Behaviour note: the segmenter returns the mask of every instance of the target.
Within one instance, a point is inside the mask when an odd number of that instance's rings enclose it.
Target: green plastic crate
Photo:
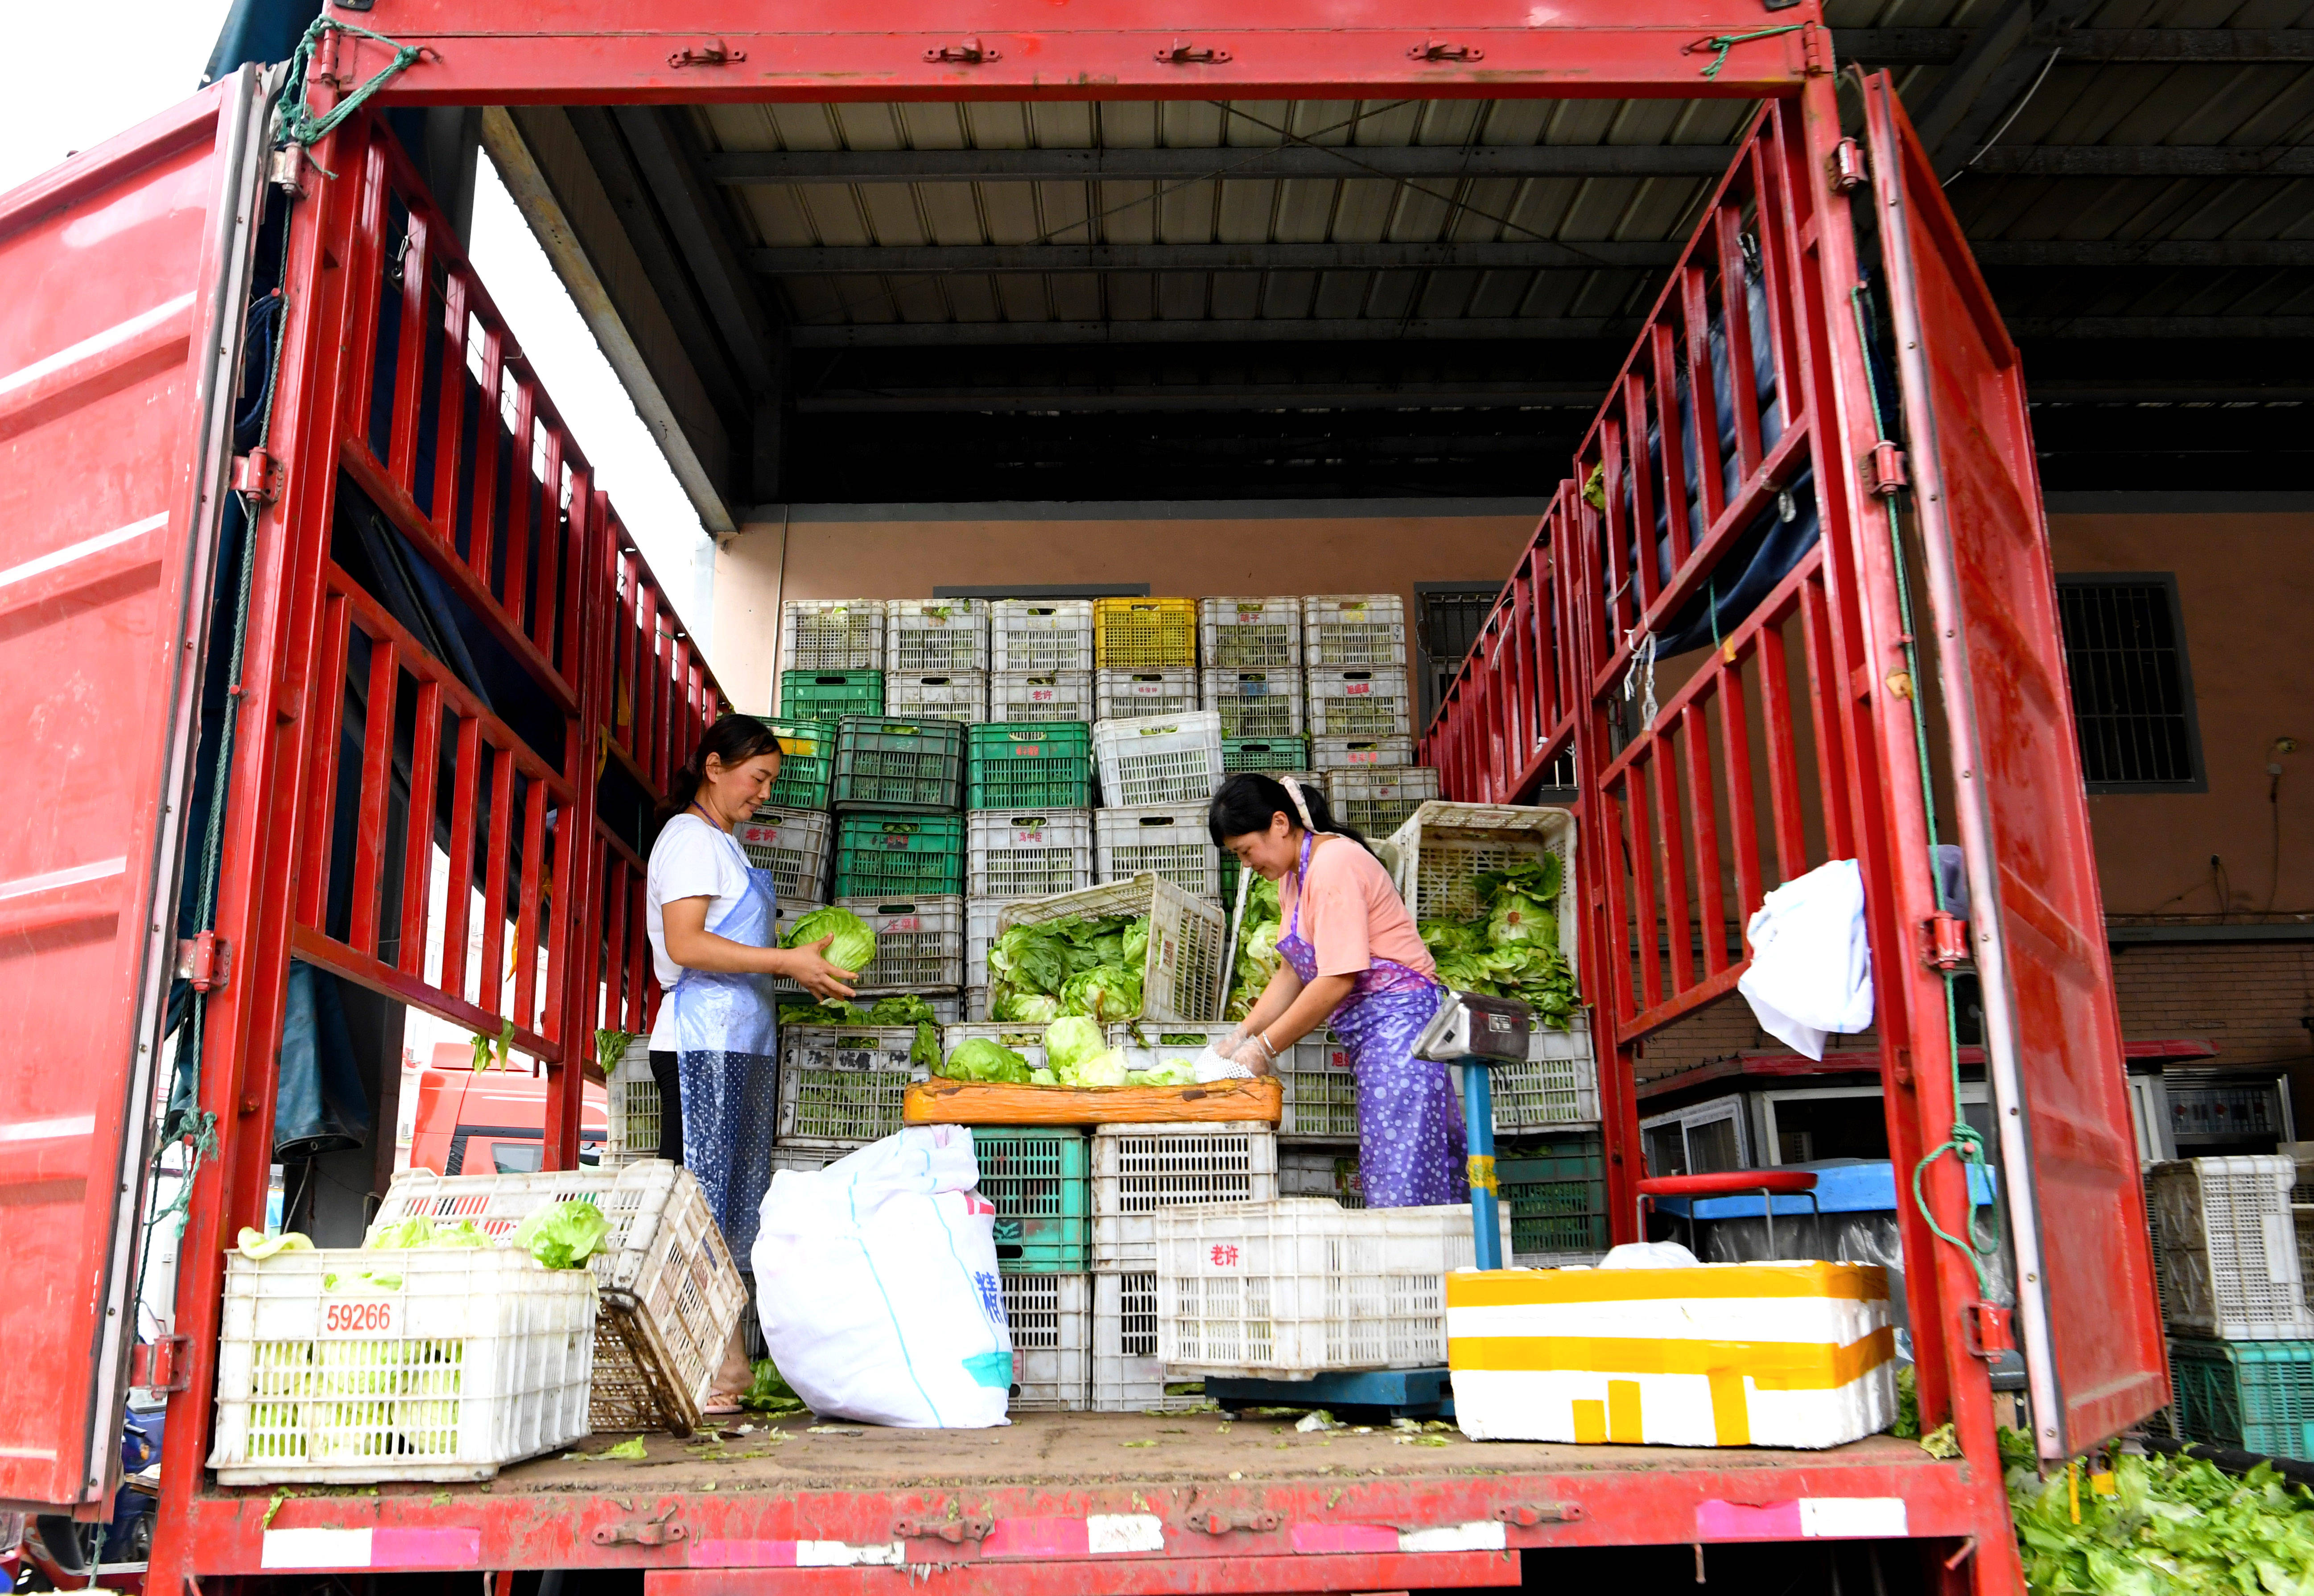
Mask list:
[[[952,813],[962,808],[966,726],[961,722],[939,719],[908,719],[871,716],[848,716],[840,722],[831,792],[831,806],[838,811],[871,810],[888,813]]]
[[[835,895],[840,898],[864,896],[902,898],[963,893],[965,870],[964,821],[961,816],[866,812],[839,816]]]
[[[885,707],[883,671],[878,670],[789,670],[780,674],[780,712],[789,718],[835,722],[847,716],[881,716]]]
[[[764,807],[794,810],[824,810],[828,808],[836,728],[835,721],[807,719],[764,718],[764,722],[780,740],[782,755],[779,775]]]
[[[969,729],[967,807],[974,809],[1010,809],[1088,808],[1093,802],[1091,725],[1077,721],[974,725]]]
[[[2168,1343],[2178,1422],[2188,1438],[2282,1459],[2314,1459],[2314,1340],[2231,1342],[2174,1337]]]
[[[1609,1246],[1603,1139],[1594,1133],[1550,1139],[1498,1152],[1496,1168],[1499,1201],[1511,1212],[1514,1255],[1603,1251]]]
[[[1083,1132],[1069,1127],[975,1128],[973,1140],[980,1171],[978,1191],[995,1209],[995,1240],[1001,1271],[1007,1274],[1072,1274],[1086,1272],[1090,1263],[1091,1193],[1088,1141]]]
[[[1247,772],[1302,772],[1310,771],[1310,747],[1306,736],[1291,736],[1272,738],[1223,738],[1223,772],[1227,774]]]

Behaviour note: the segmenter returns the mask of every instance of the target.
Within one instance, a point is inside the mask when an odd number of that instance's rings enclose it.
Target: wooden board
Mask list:
[[[1111,1089],[1076,1089],[993,1084],[933,1080],[912,1085],[905,1093],[905,1123],[1002,1125],[1133,1124],[1179,1122],[1278,1122],[1282,1108],[1282,1084],[1275,1076],[1180,1087],[1129,1087]]]

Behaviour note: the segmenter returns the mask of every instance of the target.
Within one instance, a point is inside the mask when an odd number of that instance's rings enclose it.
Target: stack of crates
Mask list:
[[[1158,1355],[1155,1212],[1161,1208],[1206,1204],[1268,1202],[1280,1195],[1277,1133],[1266,1124],[1163,1124],[1097,1126],[1091,1140],[1092,1278],[1092,1372],[1091,1406],[1098,1412],[1175,1411],[1203,1400],[1201,1382],[1168,1382]],[[1112,1040],[1138,1034],[1158,1046],[1161,1036],[1175,1036],[1177,1045],[1203,1047],[1205,1027],[1166,1023],[1161,1032],[1145,1020],[1137,1027],[1115,1027]]]
[[[896,717],[944,719],[972,724],[988,719],[990,639],[988,602],[981,599],[911,599],[886,600],[884,629],[886,683],[885,711]]]
[[[1091,1189],[1088,1136],[1075,1126],[976,1127],[972,1136],[980,1170],[979,1193],[995,1210],[995,1239],[1005,1309],[1014,1349],[1014,1389],[1011,1405],[1015,1411],[1082,1411],[1091,1400]],[[962,1027],[967,1036],[994,1034],[998,1027]],[[1008,1045],[1028,1039],[998,1037]]]
[[[1094,885],[1091,727],[1082,720],[985,724],[971,728],[967,782],[966,904],[965,1013],[971,1021],[987,1019],[988,953],[1002,908],[1011,901],[1079,890]]]
[[[1220,711],[1224,739],[1292,744],[1306,736],[1301,608],[1299,599],[1216,596],[1201,600],[1199,638],[1203,657],[1202,689],[1206,706]]]
[[[1206,833],[1206,807],[1222,777],[1218,718],[1209,705],[1200,709],[1198,602],[1174,598],[1114,598],[1094,601],[1096,745],[1100,756],[1101,807],[1092,816],[1098,880],[1115,883],[1152,872],[1206,903],[1218,903],[1220,853]]]
[[[2148,1173],[2178,1426],[2188,1439],[2284,1459],[2314,1459],[2314,1311],[2309,1306],[2296,1223],[2300,1164],[2289,1155],[2178,1160],[2153,1164]]]
[[[1090,723],[1096,716],[1093,694],[1094,639],[1093,602],[1082,599],[1032,600],[999,600],[989,604],[990,669],[987,720],[999,724],[1052,721]]]

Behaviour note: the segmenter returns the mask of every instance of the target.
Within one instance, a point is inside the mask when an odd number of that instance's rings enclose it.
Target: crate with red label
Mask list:
[[[1308,726],[1313,736],[1410,737],[1412,731],[1412,704],[1404,671],[1400,667],[1312,666],[1307,670]]]

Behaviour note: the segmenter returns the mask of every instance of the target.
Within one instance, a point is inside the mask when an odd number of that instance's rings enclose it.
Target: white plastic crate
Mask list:
[[[821,811],[792,810],[764,807],[737,826],[734,833],[752,868],[770,872],[775,893],[782,901],[820,902],[826,897],[835,826],[830,816]]]
[[[988,721],[1000,724],[1056,721],[1090,723],[1096,719],[1097,709],[1091,670],[1040,673],[997,672],[990,679]]]
[[[2308,1309],[2291,1198],[2297,1164],[2285,1156],[2199,1158],[2155,1163],[2151,1172],[2163,1275],[2168,1288],[2168,1323],[2173,1329],[2230,1340],[2274,1340],[2314,1337],[2314,1310]]]
[[[1179,715],[1199,709],[1199,675],[1194,667],[1142,667],[1138,668],[1100,668],[1094,673],[1097,720],[1105,720],[1161,715]]]
[[[1444,1289],[1447,1274],[1474,1263],[1473,1214],[1469,1204],[1350,1210],[1329,1199],[1296,1199],[1161,1209],[1153,1214],[1159,1296],[1159,1354],[1169,1374],[1303,1380],[1325,1372],[1435,1366],[1446,1362]],[[1503,1251],[1509,1251],[1510,1214],[1500,1212]]]
[[[836,903],[861,918],[877,934],[877,953],[867,970],[860,972],[856,989],[862,996],[956,990],[963,985],[965,968],[965,901],[961,895],[940,895],[907,899],[870,896],[842,897]]]
[[[1439,773],[1434,767],[1409,766],[1355,766],[1326,772],[1323,780],[1329,804],[1336,817],[1370,837],[1385,838],[1393,833],[1424,802],[1438,799],[1440,793]]]
[[[1218,713],[1225,739],[1284,739],[1302,736],[1305,727],[1303,673],[1288,667],[1208,668],[1202,671],[1202,692],[1206,706]]]
[[[1086,599],[1024,599],[993,601],[990,605],[991,668],[998,672],[1090,672],[1094,665],[1092,601]],[[1081,716],[1059,719],[1090,719]]]
[[[1211,596],[1200,600],[1200,659],[1205,667],[1298,669],[1303,662],[1301,600],[1291,596],[1268,598]]]
[[[781,946],[786,946],[788,938],[802,917],[826,905],[817,901],[788,901],[782,900],[774,918],[773,939]],[[786,975],[776,975],[771,978],[774,996],[781,1001],[817,1001],[806,993],[800,984]]]
[[[1404,671],[1400,667],[1312,666],[1307,671],[1308,719],[1312,736],[1329,737],[1409,737],[1412,731],[1412,704]]]
[[[997,1022],[979,1018],[941,1027],[942,1058],[949,1056],[966,1042],[976,1038],[992,1040],[1022,1056],[1031,1070],[1047,1067],[1047,1058],[1044,1043],[1045,1025],[1021,1022]]]
[[[1356,1074],[1346,1046],[1326,1029],[1298,1041],[1276,1064],[1283,1090],[1281,1139],[1356,1142],[1359,1137]]]
[[[967,1021],[986,1018],[987,989],[993,978],[986,959],[996,931],[998,918],[1005,903],[1016,900],[967,897],[967,948],[965,967],[967,1011],[963,1017]],[[976,993],[979,1006],[972,1007]]]
[[[973,810],[967,816],[967,890],[970,897],[1003,900],[1073,891],[1095,885],[1092,811],[1077,807],[1047,810]]]
[[[782,1171],[816,1172],[848,1155],[853,1149],[831,1147],[773,1147],[771,1155],[771,1168],[774,1175]]]
[[[878,670],[885,668],[885,602],[873,599],[808,599],[783,601],[782,607],[780,670]]]
[[[1155,1268],[1157,1235],[1154,1216],[1162,1210],[1181,1206],[1264,1203],[1277,1196],[1276,1132],[1266,1124],[1107,1124],[1096,1127],[1091,1144],[1093,1266],[1098,1273]]]
[[[1281,1137],[1279,1185],[1281,1198],[1316,1198],[1334,1202],[1344,1207],[1363,1208],[1364,1203],[1356,1148],[1346,1145],[1320,1146],[1284,1144]]]
[[[322,1485],[490,1480],[503,1466],[567,1446],[589,1433],[589,1392],[596,1345],[596,1284],[588,1270],[546,1270],[522,1250],[492,1247],[374,1252],[340,1248],[281,1252],[261,1263],[229,1254],[221,1315],[215,1436],[208,1462],[224,1486]]]
[[[1532,1130],[1601,1123],[1597,1069],[1586,1014],[1570,1015],[1570,1028],[1565,1031],[1540,1026],[1530,1035],[1528,1060],[1524,1063],[1504,1065],[1491,1070],[1489,1082],[1493,1125],[1497,1134],[1506,1135]]]
[[[1577,968],[1579,898],[1577,890],[1576,819],[1571,810],[1558,807],[1494,806],[1432,801],[1424,803],[1390,838],[1400,854],[1395,883],[1418,920],[1471,920],[1479,913],[1474,882],[1479,873],[1532,862],[1548,853],[1559,856],[1563,868],[1557,909],[1560,950],[1572,969]]]
[[[889,673],[985,673],[990,669],[989,604],[982,599],[909,599],[887,600],[885,607],[885,652],[881,666]]]
[[[989,1006],[989,991],[985,972],[985,948],[981,967],[984,972],[982,983],[967,987],[963,992],[962,1023],[977,1023],[987,1021]]]
[[[987,719],[988,676],[982,672],[958,672],[949,674],[886,674],[886,716],[978,723]]]
[[[2314,1204],[2292,1204],[2292,1213],[2296,1248],[2299,1260],[2302,1295],[2308,1297],[2310,1307],[2314,1305]]]
[[[1191,1408],[1204,1402],[1201,1381],[1169,1381],[1157,1355],[1157,1290],[1154,1271],[1093,1274],[1091,1408],[1098,1412],[1172,1412]],[[1168,1383],[1190,1389],[1169,1393]]]
[[[658,1157],[663,1121],[662,1094],[649,1063],[649,1037],[646,1035],[632,1037],[605,1079],[606,1134],[601,1157],[603,1168],[616,1169],[640,1160]]]
[[[420,1168],[396,1174],[372,1221],[369,1235],[412,1216],[448,1224],[465,1219],[494,1236],[508,1236],[536,1208],[571,1200],[593,1201],[611,1229],[591,1265],[602,1295],[592,1382],[592,1424],[595,1430],[688,1429],[699,1423],[700,1406],[746,1302],[745,1284],[694,1177],[673,1162],[651,1159],[614,1169],[445,1177]]]
[[[1001,1276],[1002,1301],[1013,1353],[1013,1393],[1009,1406],[1012,1411],[1084,1411],[1091,1402],[1091,1280],[1087,1274],[1010,1274]]]
[[[1104,720],[1093,725],[1092,736],[1104,804],[1129,807],[1208,802],[1224,777],[1219,716],[1210,710],[1184,714]]]
[[[1159,1023],[1138,1020],[1108,1024],[1103,1030],[1108,1045],[1125,1053],[1128,1071],[1146,1071],[1178,1063],[1193,1064],[1206,1045],[1224,1038],[1235,1027],[1228,1021]]]
[[[1144,1009],[1140,1018],[1154,1020],[1206,1020],[1220,1015],[1227,922],[1220,905],[1197,899],[1153,873],[1076,892],[1006,903],[998,911],[997,930],[1071,917],[1146,916],[1152,919],[1143,982]]]
[[[914,1027],[791,1027],[782,1031],[775,1138],[782,1145],[847,1149],[877,1141],[900,1131],[905,1088],[913,1081],[928,1078],[928,1068],[913,1063],[908,1056],[917,1039]]]
[[[1329,736],[1312,738],[1312,765],[1321,775],[1337,770],[1374,767],[1401,767],[1412,765],[1416,753],[1411,736]]]
[[[1207,829],[1207,805],[1202,804],[1100,809],[1093,814],[1098,869],[1101,880],[1124,880],[1151,871],[1192,895],[1218,901],[1220,890],[1220,851],[1214,846]]]
[[[1402,599],[1394,595],[1333,595],[1304,596],[1302,601],[1304,666],[1311,667],[1406,668],[1408,639]]]

